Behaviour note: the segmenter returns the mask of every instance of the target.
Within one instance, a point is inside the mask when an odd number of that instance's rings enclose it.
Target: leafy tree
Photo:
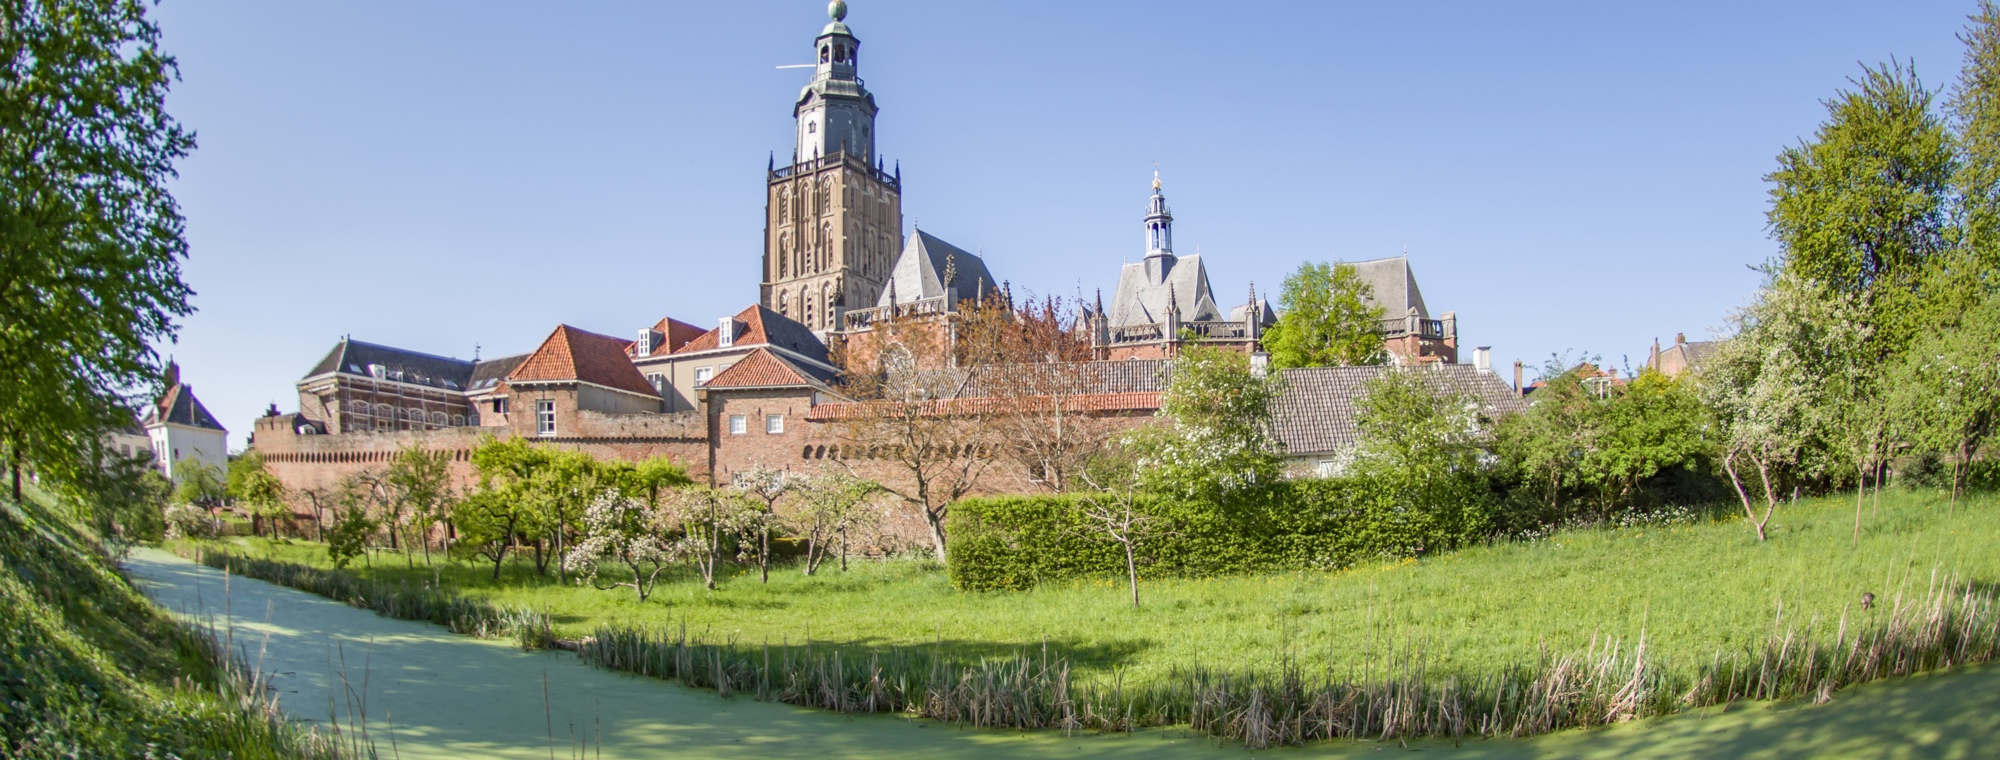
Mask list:
[[[253,526],[269,523],[274,537],[277,531],[274,520],[289,517],[291,513],[286,503],[286,490],[282,482],[270,472],[261,453],[251,451],[232,459],[229,464],[225,489],[229,499],[253,515]]]
[[[799,489],[802,484],[802,477],[789,471],[760,464],[732,473],[731,488],[756,499],[762,507],[762,513],[755,521],[758,538],[757,555],[761,583],[768,583],[769,571],[769,539],[772,526],[776,523],[777,510],[776,505],[779,500]]]
[[[1974,267],[1985,272],[2000,271],[2000,11],[1991,0],[1981,0],[1966,29],[1959,36],[1967,48],[1960,75],[1947,104],[1955,129],[1961,159],[1951,180],[1962,209],[1961,232],[1965,248],[1973,254]]]
[[[344,490],[339,505],[334,508],[334,517],[331,525],[326,532],[326,551],[336,567],[343,568],[353,559],[365,553],[368,540],[381,528],[380,523],[371,517],[365,488],[357,485]]]
[[[1829,437],[1828,430],[1838,424],[1839,410],[1828,407],[1837,362],[1846,348],[1859,344],[1866,333],[1855,300],[1794,276],[1781,276],[1760,292],[1754,304],[1731,315],[1734,333],[1697,372],[1697,387],[1716,424],[1722,451],[1721,461],[1760,541],[1767,539],[1766,526],[1777,505],[1777,480],[1801,472],[1807,445]],[[1745,467],[1755,469],[1766,506],[1761,519],[1752,506]]]
[[[208,508],[220,507],[227,494],[223,473],[215,467],[191,458],[177,464],[179,482],[175,489],[175,500],[182,503]]]
[[[1610,387],[1603,401],[1595,442],[1581,466],[1585,481],[1598,489],[1608,510],[1629,502],[1640,484],[1666,470],[1696,463],[1708,452],[1711,444],[1702,437],[1707,415],[1688,382],[1647,369],[1626,385]]]
[[[841,570],[846,572],[849,538],[851,533],[867,524],[876,515],[865,506],[870,498],[883,490],[878,483],[857,478],[843,471],[827,471],[802,478],[797,487],[799,506],[791,520],[793,528],[807,539],[807,552],[803,575],[813,575],[828,556],[828,545],[837,539]]]
[[[600,590],[624,587],[634,588],[639,603],[647,599],[661,575],[687,548],[686,542],[672,543],[665,538],[668,527],[665,516],[645,503],[621,494],[617,489],[607,489],[584,510],[582,540],[564,556],[563,562],[570,571],[579,573],[579,583],[587,580]],[[631,581],[605,581],[599,567],[608,561],[622,565],[631,575]]]
[[[612,471],[622,493],[632,498],[640,500],[650,508],[657,509],[669,490],[692,483],[684,467],[665,457],[655,457],[632,464],[620,466]]]
[[[1136,455],[1143,482],[1152,491],[1218,500],[1276,483],[1282,473],[1282,455],[1271,425],[1271,406],[1282,385],[1275,376],[1257,376],[1243,355],[1194,344],[1181,352],[1172,363],[1171,375],[1160,399],[1160,414],[1166,424],[1139,429],[1126,439]]]
[[[672,491],[667,501],[670,526],[681,533],[688,547],[679,553],[693,561],[707,589],[714,590],[717,567],[721,560],[724,545],[733,538],[740,536],[747,521],[754,520],[757,507],[746,494],[733,489],[698,485],[689,485]]]
[[[408,526],[414,540],[420,544],[427,565],[431,564],[430,539],[434,528],[449,518],[455,495],[451,485],[450,458],[448,451],[426,449],[421,443],[398,451],[383,477],[383,481],[389,488],[389,498],[398,505],[397,512],[409,514]],[[389,526],[393,532],[398,526],[393,523]]]
[[[1284,281],[1280,301],[1282,311],[1278,322],[1265,332],[1262,343],[1271,356],[1273,367],[1285,368],[1382,364],[1387,356],[1383,346],[1383,307],[1373,304],[1373,290],[1352,265],[1337,262],[1305,263]]]
[[[167,184],[196,141],[165,109],[166,93],[177,74],[174,60],[160,51],[158,26],[146,17],[147,4],[117,0],[60,2],[29,0],[0,6],[0,188],[0,341],[0,375],[10,379],[0,391],[0,439],[7,451],[17,502],[24,459],[53,482],[80,482],[99,466],[91,453],[98,433],[130,422],[120,392],[155,388],[159,367],[152,344],[173,338],[174,320],[190,313],[189,290],[180,277],[180,261],[186,254],[182,217]]]
[[[1503,419],[1497,427],[1496,447],[1504,462],[1547,503],[1546,521],[1552,523],[1566,520],[1576,508],[1565,511],[1563,501],[1564,492],[1577,488],[1584,479],[1584,460],[1597,449],[1602,422],[1601,394],[1585,383],[1584,373],[1596,358],[1580,362],[1553,356],[1540,373],[1542,385],[1534,391],[1529,411]]]
[[[1396,534],[1382,537],[1380,544],[1407,548],[1413,555],[1446,549],[1485,533],[1489,519],[1482,509],[1485,485],[1480,466],[1481,445],[1487,427],[1474,399],[1445,388],[1420,369],[1393,369],[1376,376],[1356,405],[1357,445],[1349,477],[1362,485],[1358,498],[1373,501],[1378,514],[1395,516],[1380,526]]]
[[[1919,339],[1900,366],[1894,368],[1888,385],[1896,390],[1893,404],[1912,444],[1921,452],[1947,452],[1953,464],[1951,487],[1953,506],[1964,487],[1966,470],[2000,421],[2000,294],[1990,295],[1952,325],[1945,325]]]

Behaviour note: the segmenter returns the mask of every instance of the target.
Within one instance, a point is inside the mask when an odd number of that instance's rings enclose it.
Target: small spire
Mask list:
[[[1153,162],[1154,168],[1152,186],[1153,190],[1157,193],[1162,190],[1163,185],[1159,175],[1158,162]]]

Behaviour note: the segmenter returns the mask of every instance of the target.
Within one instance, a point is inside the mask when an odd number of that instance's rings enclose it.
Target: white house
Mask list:
[[[192,460],[216,468],[218,476],[227,470],[227,431],[194,395],[190,386],[179,382],[177,368],[169,367],[169,387],[143,420],[143,426],[150,441],[155,461],[168,478],[178,483],[186,461]]]

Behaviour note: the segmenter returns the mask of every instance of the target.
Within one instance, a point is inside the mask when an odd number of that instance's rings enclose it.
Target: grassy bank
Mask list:
[[[866,564],[812,578],[781,572],[766,586],[750,574],[727,578],[714,593],[680,580],[641,605],[626,594],[556,584],[516,565],[496,585],[481,567],[407,568],[405,558],[377,558],[357,575],[381,582],[432,583],[498,604],[550,610],[561,636],[601,633],[595,657],[605,664],[781,700],[844,709],[901,710],[984,725],[1096,727],[1188,723],[1257,744],[1332,735],[1529,733],[1742,698],[1820,697],[1846,683],[1982,659],[1995,644],[1991,583],[2000,577],[2000,529],[1991,497],[1962,502],[1954,516],[1933,496],[1897,492],[1865,516],[1862,542],[1852,547],[1852,500],[1810,500],[1782,508],[1770,542],[1758,544],[1740,522],[1565,531],[1543,540],[1339,572],[1149,582],[1145,609],[1131,611],[1115,581],[1082,582],[1021,593],[963,594],[951,591],[937,568],[915,563]],[[319,547],[245,542],[237,550],[297,562],[323,562]],[[1878,599],[1871,609],[1860,608],[1865,591]],[[792,646],[810,639],[817,653]]]
[[[231,658],[214,631],[198,629],[162,613],[114,571],[102,548],[54,507],[32,500],[22,507],[0,506],[0,696],[0,756],[15,758],[137,757],[330,758],[340,755],[324,742],[287,724],[264,694],[263,685]]]

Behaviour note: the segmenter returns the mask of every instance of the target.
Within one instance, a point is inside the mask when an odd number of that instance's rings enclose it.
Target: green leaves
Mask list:
[[[1247,356],[1196,345],[1185,349],[1173,362],[1172,374],[1160,398],[1160,412],[1167,424],[1140,429],[1126,439],[1137,455],[1143,483],[1152,491],[1218,499],[1277,482],[1283,460],[1271,427],[1271,403],[1281,390],[1277,377],[1259,377],[1252,372]]]
[[[1383,348],[1382,307],[1371,305],[1372,290],[1349,264],[1307,262],[1285,280],[1282,288],[1280,321],[1266,331],[1262,344],[1271,355],[1273,367],[1286,368],[1380,364],[1387,359]]]

